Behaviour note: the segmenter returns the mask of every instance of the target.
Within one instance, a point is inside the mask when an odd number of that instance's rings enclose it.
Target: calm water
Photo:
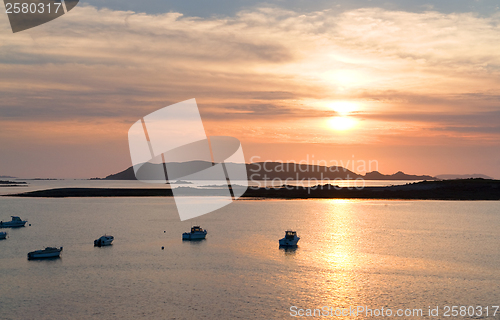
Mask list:
[[[290,318],[291,305],[303,308],[366,306],[373,308],[422,308],[425,315],[429,306],[460,305],[488,306],[500,304],[500,202],[293,200],[243,200],[192,221],[180,222],[172,198],[140,198],[34,199],[0,198],[0,219],[5,220],[11,215],[18,215],[29,220],[30,227],[13,230],[7,228],[9,238],[0,242],[0,319],[277,319]],[[64,246],[62,259],[48,261],[27,261],[26,253],[46,246]],[[278,248],[278,240],[287,228],[296,229],[301,239],[297,251],[285,251]],[[180,241],[182,232],[189,230],[192,223],[198,223],[208,230],[207,240],[193,243]],[[94,248],[92,241],[105,233],[115,235],[115,241],[112,247]]]

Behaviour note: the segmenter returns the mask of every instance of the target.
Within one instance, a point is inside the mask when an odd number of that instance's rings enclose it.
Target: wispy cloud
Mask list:
[[[88,106],[88,113],[103,116],[102,106],[114,114],[117,101],[123,106],[175,101],[183,97],[195,96],[230,103],[243,100],[276,101],[282,106],[291,101],[325,100],[343,98],[379,101],[381,95],[368,92],[386,92],[387,99],[393,99],[403,94],[417,96],[425,103],[446,94],[464,94],[487,95],[497,100],[500,57],[497,53],[500,49],[499,14],[484,18],[469,14],[412,13],[387,11],[379,9],[361,9],[338,14],[328,11],[303,14],[277,9],[264,9],[242,12],[233,18],[215,19],[183,18],[178,12],[154,16],[130,12],[98,10],[87,5],[48,25],[22,34],[13,35],[8,32],[7,20],[2,20],[0,55],[2,87],[7,98],[3,105],[12,105],[22,91],[27,98],[60,96],[59,103],[73,105],[82,99],[80,106]],[[29,107],[25,116],[30,116]],[[66,115],[58,110],[60,116]]]

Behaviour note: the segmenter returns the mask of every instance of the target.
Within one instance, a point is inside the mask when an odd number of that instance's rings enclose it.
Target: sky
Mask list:
[[[68,14],[36,28],[12,34],[6,14],[0,14],[0,174],[29,178],[80,178],[101,177],[124,170],[131,165],[126,132],[138,119],[165,106],[196,97],[207,135],[229,135],[241,140],[246,161],[281,161],[342,163],[358,172],[376,170],[387,174],[403,171],[410,174],[464,174],[481,173],[500,179],[500,10],[496,1],[437,1],[424,3],[420,1],[269,1],[104,1],[82,2]],[[358,169],[358,164],[376,161],[377,167]]]

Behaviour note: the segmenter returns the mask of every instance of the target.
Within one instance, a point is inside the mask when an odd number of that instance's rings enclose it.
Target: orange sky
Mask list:
[[[186,18],[177,13],[150,15],[80,6],[69,14],[43,26],[12,35],[6,15],[0,15],[0,174],[27,177],[85,178],[112,174],[130,166],[127,138],[127,129],[141,117],[167,105],[196,97],[208,135],[229,135],[241,139],[247,161],[256,156],[261,160],[337,160],[377,160],[381,173],[393,173],[400,170],[414,174],[481,173],[500,178],[500,14],[483,17],[471,13],[447,14],[431,12],[416,13],[369,8],[338,13],[331,10],[304,13],[268,8],[243,11],[233,17],[217,18]]]

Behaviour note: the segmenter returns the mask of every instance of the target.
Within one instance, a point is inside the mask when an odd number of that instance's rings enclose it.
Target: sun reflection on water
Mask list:
[[[320,238],[324,239],[321,243],[317,243],[319,249],[313,259],[321,270],[319,282],[324,284],[321,294],[323,299],[328,306],[343,307],[352,305],[355,301],[359,301],[359,285],[358,281],[359,273],[355,272],[359,268],[360,262],[358,258],[357,238],[355,221],[356,215],[350,200],[335,199],[325,201],[323,212],[320,212],[317,223],[322,228]]]

